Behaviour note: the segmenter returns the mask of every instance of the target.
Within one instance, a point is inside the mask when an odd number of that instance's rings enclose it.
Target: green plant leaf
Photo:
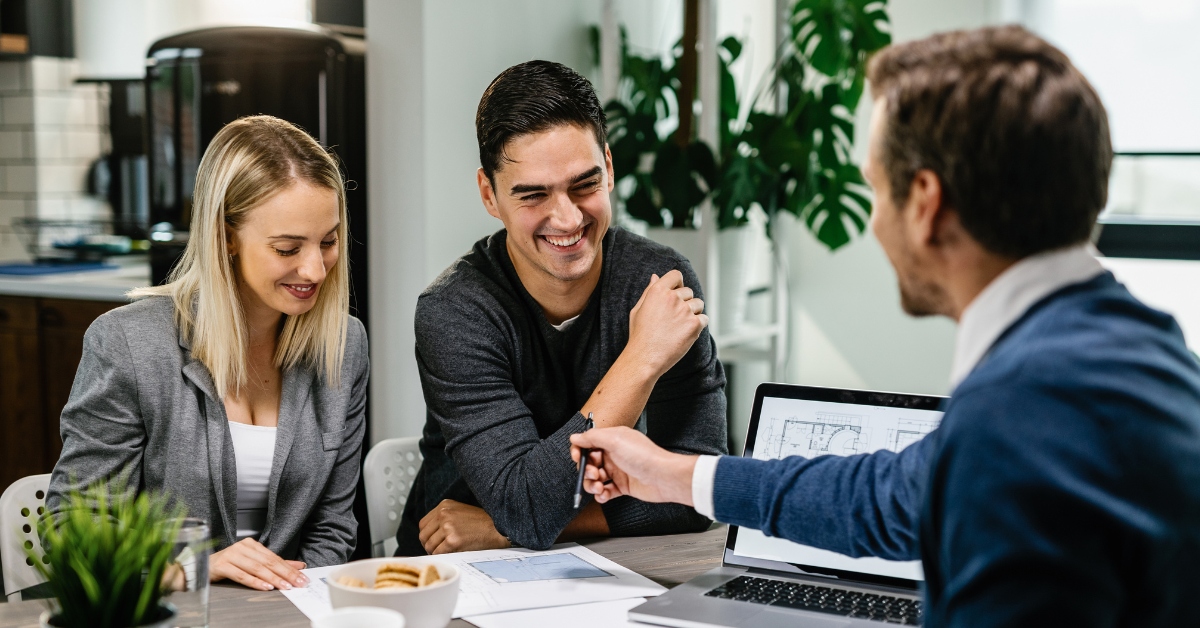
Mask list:
[[[655,132],[654,123],[656,118],[651,114],[631,112],[625,105],[617,101],[611,101],[605,108],[609,124],[609,135],[608,142],[613,161],[614,177],[616,182],[636,172],[644,154],[655,152],[660,142]]]
[[[717,183],[717,169],[711,149],[704,142],[695,141],[683,148],[673,142],[664,142],[655,156],[655,165],[650,179],[661,195],[663,209],[669,211],[673,218],[672,227],[693,227],[693,210],[704,201]]]
[[[625,199],[626,211],[633,217],[646,222],[651,226],[664,226],[664,219],[658,205],[654,201],[651,191],[653,186],[647,174],[640,174],[635,176],[635,186],[629,197]]]
[[[890,20],[886,9],[887,5],[885,0],[865,0],[860,2],[861,6],[860,12],[861,18],[858,22],[854,34],[853,44],[867,53],[876,51],[890,44],[892,40],[890,30]]]
[[[743,47],[742,42],[733,36],[728,36],[719,44],[720,48],[727,52],[728,57],[727,61],[731,63],[740,57]]]
[[[848,41],[843,39],[847,20],[845,8],[846,2],[841,2],[822,0],[798,0],[792,7],[792,28],[798,51],[805,56],[813,68],[830,77],[836,76],[846,64],[849,57]]]
[[[761,201],[760,194],[777,184],[777,175],[757,156],[735,153],[724,169],[720,186],[714,201],[717,211],[718,228],[723,229],[746,224],[748,211],[753,204]]]
[[[725,54],[719,55],[720,96],[719,117],[719,149],[723,159],[728,157],[727,153],[733,145],[733,124],[740,114],[740,108],[736,82],[729,68],[729,64],[735,61],[740,54],[741,45],[734,37],[728,37],[722,45]]]
[[[856,71],[851,73],[850,79],[847,84],[840,85],[840,103],[850,112],[856,111],[865,87],[865,73]]]
[[[797,49],[815,69],[829,77],[840,78],[844,72],[861,66],[868,54],[890,43],[889,23],[885,2],[881,0],[799,0],[793,5],[791,20],[792,34]]]
[[[773,120],[769,126],[764,138],[760,142],[760,154],[765,163],[776,170],[783,171],[804,170],[810,158],[812,143],[810,137],[801,137],[796,131],[795,127],[780,124],[778,120]],[[764,119],[757,126],[766,126]]]
[[[832,251],[850,242],[850,234],[846,227],[847,219],[853,224],[859,233],[865,231],[871,210],[871,203],[864,193],[864,183],[858,168],[852,164],[841,164],[835,168],[825,170],[818,174],[816,184],[816,194],[812,202],[804,211],[804,219],[819,240]]]
[[[599,66],[601,62],[601,53],[600,49],[601,43],[601,34],[598,25],[591,25],[588,29],[589,52],[590,50],[593,65]]]
[[[54,513],[49,513],[37,521],[38,533],[42,539],[46,563],[36,561],[59,605],[58,625],[73,627],[123,628],[142,624],[158,611],[164,592],[161,587],[163,573],[171,557],[172,545],[169,541],[178,529],[178,523],[171,523],[184,515],[182,506],[169,507],[167,497],[136,492],[128,483],[128,473],[123,473],[108,484],[100,482],[82,490],[71,490]]]

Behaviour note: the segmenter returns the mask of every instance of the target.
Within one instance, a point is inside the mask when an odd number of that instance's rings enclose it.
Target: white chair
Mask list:
[[[395,537],[407,498],[423,459],[419,449],[419,437],[386,439],[371,448],[365,460],[363,473],[373,557],[392,556],[397,548]]]
[[[36,527],[36,521],[45,511],[45,499],[51,477],[50,473],[25,477],[11,484],[0,497],[0,562],[2,566],[4,591],[9,601],[21,601],[21,591],[45,581],[34,566],[33,559],[26,554],[26,549],[34,550],[38,558],[45,561]]]

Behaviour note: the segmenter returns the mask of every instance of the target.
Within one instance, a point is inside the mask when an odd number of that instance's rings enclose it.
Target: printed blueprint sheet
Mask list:
[[[576,555],[567,553],[510,558],[506,559],[467,563],[497,583],[509,583],[569,579],[608,577],[612,575],[588,562]]]

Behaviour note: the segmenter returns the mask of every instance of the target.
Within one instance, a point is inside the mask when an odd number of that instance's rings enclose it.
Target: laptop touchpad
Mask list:
[[[756,628],[841,628],[851,625],[851,620],[831,617],[823,617],[813,614],[806,614],[802,617],[790,612],[768,609],[741,622],[740,626],[752,626]]]

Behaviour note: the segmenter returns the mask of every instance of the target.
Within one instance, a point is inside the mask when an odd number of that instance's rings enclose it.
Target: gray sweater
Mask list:
[[[670,249],[615,227],[603,239],[603,271],[598,285],[583,313],[561,332],[552,327],[518,278],[507,253],[505,230],[482,240],[438,277],[419,298],[416,315],[416,355],[427,407],[427,420],[421,444],[425,459],[412,488],[397,536],[400,556],[424,554],[418,538],[418,521],[445,498],[483,507],[491,515],[498,531],[518,545],[538,549],[548,548],[577,513],[572,506],[577,470],[569,455],[569,436],[584,429],[584,418],[578,412],[629,341],[629,315],[652,275],[680,269],[688,286],[701,296],[700,284],[687,259]],[[727,450],[725,380],[712,337],[706,330],[683,358],[656,383],[638,426],[660,445],[673,451],[698,454],[724,454]],[[672,504],[651,504],[623,497],[602,505],[612,535],[663,534],[704,530],[711,522],[688,507]]]
[[[172,301],[165,297],[151,297],[110,311],[94,321],[85,334],[83,352],[68,403],[61,414],[62,454],[54,469],[47,498],[47,509],[56,513],[70,489],[127,471],[137,489],[166,493],[184,504],[190,516],[207,520],[218,551],[236,541],[237,477],[234,452],[223,400],[217,396],[208,369],[194,357],[174,321]],[[351,316],[339,388],[334,388],[311,367],[298,367],[284,372],[273,465],[269,479],[267,520],[258,541],[283,558],[305,562],[310,568],[347,562],[355,546],[357,527],[352,507],[360,470],[360,455],[364,431],[368,359],[367,339],[362,324]]]

